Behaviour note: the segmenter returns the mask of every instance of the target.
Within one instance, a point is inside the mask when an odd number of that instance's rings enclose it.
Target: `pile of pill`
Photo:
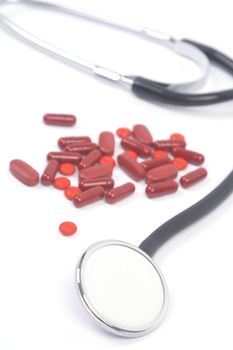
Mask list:
[[[115,151],[115,135],[110,131],[104,131],[100,133],[98,143],[93,142],[89,136],[60,137],[58,141],[59,151],[49,152],[47,156],[47,164],[41,176],[29,165],[20,159],[10,161],[10,171],[21,182],[29,186],[36,186],[40,181],[43,186],[53,186],[59,190],[63,190],[66,198],[72,201],[75,206],[79,208],[104,198],[107,203],[113,204],[133,194],[135,190],[135,183],[128,182],[115,187],[113,176],[114,169],[117,164],[134,182],[145,180],[146,184],[145,193],[150,198],[159,197],[176,192],[180,184],[183,188],[187,188],[197,183],[207,176],[207,171],[201,166],[205,160],[202,154],[186,149],[186,141],[183,135],[177,133],[173,134],[166,140],[154,140],[149,130],[145,125],[138,124],[133,126],[132,130],[124,127],[118,129],[116,133],[120,140],[120,144],[123,150],[114,160],[113,156]],[[46,114],[43,121],[48,125],[73,126],[77,120],[74,115],[66,115]],[[185,170],[189,163],[199,168],[180,177],[179,182],[175,181],[180,170]],[[78,182],[73,186],[68,176],[78,174]]]

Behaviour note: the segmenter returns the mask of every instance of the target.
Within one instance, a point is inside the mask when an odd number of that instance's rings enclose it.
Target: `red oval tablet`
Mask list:
[[[110,166],[106,164],[102,165],[96,165],[80,171],[79,174],[79,179],[82,180],[95,179],[101,177],[111,177],[112,175],[113,170],[112,166]]]
[[[182,187],[187,188],[193,185],[194,185],[202,180],[207,177],[207,170],[204,168],[198,168],[198,169],[187,174],[182,177],[181,176],[180,182],[182,186]]]
[[[99,136],[99,145],[100,151],[101,151],[103,155],[111,156],[114,154],[115,146],[115,140],[114,135],[113,133],[108,131],[103,131],[105,132],[101,132],[101,133]]]
[[[138,125],[134,125],[133,130],[133,134],[134,136],[138,141],[148,145],[152,145],[153,141],[153,138],[149,130],[146,126],[141,124],[136,124]]]
[[[76,118],[74,115],[68,114],[45,114],[43,118],[45,124],[49,125],[64,126],[73,126],[76,122]]]
[[[17,159],[10,161],[10,171],[14,177],[18,179],[19,181],[28,186],[34,186],[38,184],[39,180],[39,175],[37,171],[24,161]]]
[[[59,229],[61,233],[65,236],[70,236],[74,235],[77,231],[77,226],[72,222],[64,222],[60,224]]]
[[[146,187],[146,194],[149,198],[153,198],[162,196],[174,193],[178,190],[178,183],[174,181],[170,181],[168,182],[164,182],[160,183],[150,184]]]
[[[106,202],[110,204],[113,204],[128,197],[129,196],[134,193],[135,189],[135,185],[132,183],[127,183],[120,186],[116,187],[112,189],[106,193],[105,198]]]
[[[172,180],[176,178],[178,171],[177,167],[171,164],[167,164],[150,170],[146,173],[146,180],[148,184],[155,183]]]

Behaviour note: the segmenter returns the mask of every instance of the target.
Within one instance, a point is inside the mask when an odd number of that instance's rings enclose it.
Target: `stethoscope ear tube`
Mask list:
[[[174,91],[170,89],[170,86],[165,86],[160,84],[155,81],[151,80],[141,77],[135,77],[132,86],[132,90],[137,96],[147,100],[155,101],[160,103],[176,105],[181,106],[202,106],[220,103],[229,101],[233,99],[233,89],[229,89],[224,91],[220,91],[208,93],[198,94],[183,93]],[[197,43],[189,40],[183,40],[186,42],[196,46],[205,53],[212,62],[220,67],[225,71],[233,75],[233,60],[224,54],[215,49],[202,44]]]

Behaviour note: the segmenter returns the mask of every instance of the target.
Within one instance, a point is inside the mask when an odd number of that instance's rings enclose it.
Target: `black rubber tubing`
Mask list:
[[[149,100],[156,101],[161,103],[168,104],[183,106],[203,106],[207,105],[216,104],[233,100],[233,89],[226,90],[213,92],[209,93],[198,94],[182,93],[170,90],[165,86],[155,81],[140,77],[134,77],[134,82],[132,86],[132,91],[139,97]],[[222,69],[233,75],[233,60],[229,57],[219,51],[215,49],[199,43],[190,40],[184,39],[183,41],[193,45],[197,47],[205,53],[210,60],[212,62],[217,65]]]
[[[200,219],[209,213],[217,207],[232,193],[233,189],[233,170],[215,189],[197,203],[185,210],[163,224],[158,228],[151,234],[140,244],[139,248],[145,252],[152,257],[156,253],[158,249],[162,246],[171,238],[184,229]]]

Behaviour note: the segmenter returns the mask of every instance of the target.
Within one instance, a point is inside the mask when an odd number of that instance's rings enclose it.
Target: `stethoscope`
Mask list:
[[[85,251],[77,265],[75,276],[76,286],[82,302],[90,314],[99,324],[112,333],[125,337],[137,337],[145,335],[155,329],[161,322],[165,316],[168,303],[168,293],[164,277],[152,258],[159,248],[175,235],[213,210],[233,192],[233,170],[218,187],[197,203],[163,224],[150,235],[137,247],[128,243],[116,240],[102,241],[94,244]],[[76,68],[81,68],[96,75],[124,85],[129,85],[138,96],[164,103],[189,106],[206,105],[223,102],[233,99],[233,89],[217,92],[201,94],[191,94],[186,91],[191,91],[204,83],[208,75],[209,67],[209,60],[219,65],[225,70],[233,74],[233,60],[216,50],[189,40],[178,40],[170,36],[148,29],[123,23],[102,17],[80,10],[76,10],[46,2],[27,0],[2,0],[0,4],[22,4],[54,10],[71,15],[81,17],[125,30],[164,45],[195,62],[200,69],[200,77],[192,81],[175,84],[157,82],[140,77],[124,75],[67,53],[35,36],[21,27],[0,12],[0,23],[12,33],[29,44]]]

